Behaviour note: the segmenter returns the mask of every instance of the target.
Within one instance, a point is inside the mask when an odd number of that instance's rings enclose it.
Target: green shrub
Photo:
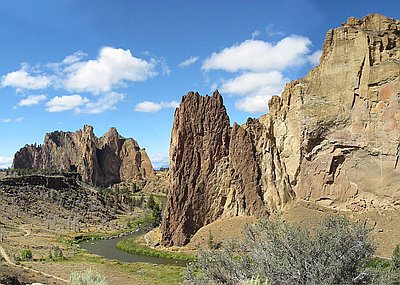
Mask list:
[[[25,249],[23,250],[22,250],[20,255],[22,260],[29,260],[33,259],[33,255],[31,250],[29,249]]]
[[[397,245],[393,253],[393,260],[395,268],[400,269],[400,244],[398,245]]]
[[[103,276],[97,272],[90,269],[85,272],[81,273],[82,272],[73,272],[70,277],[70,284],[73,285],[108,285],[107,281],[106,281],[104,276]]]
[[[297,225],[278,221],[264,221],[248,227],[245,232],[245,240],[241,242],[233,242],[226,244],[219,250],[214,250],[201,253],[197,261],[190,264],[187,269],[186,277],[187,281],[193,284],[240,284],[257,276],[262,280],[268,280],[273,284],[351,284],[354,278],[358,277],[363,271],[360,267],[361,261],[369,259],[374,251],[373,244],[369,237],[369,230],[349,221],[341,216],[329,216],[312,231],[301,228]]]

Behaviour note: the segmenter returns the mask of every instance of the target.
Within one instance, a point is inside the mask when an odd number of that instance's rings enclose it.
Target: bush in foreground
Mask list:
[[[107,281],[105,280],[104,276],[103,276],[97,272],[90,269],[85,272],[81,273],[82,272],[73,272],[70,277],[70,284],[73,285],[108,285]]]
[[[201,253],[198,261],[189,265],[186,276],[187,281],[192,284],[246,284],[247,280],[256,280],[262,284],[267,280],[272,284],[305,284],[309,285],[318,284],[353,284],[358,280],[362,284],[371,284],[373,275],[363,270],[360,262],[370,259],[375,249],[369,235],[369,230],[340,216],[330,216],[324,220],[313,230],[302,229],[298,225],[277,221],[264,221],[248,227],[245,232],[245,240],[241,242],[232,242],[224,245],[221,249]],[[378,274],[374,273],[375,279],[379,281]]]

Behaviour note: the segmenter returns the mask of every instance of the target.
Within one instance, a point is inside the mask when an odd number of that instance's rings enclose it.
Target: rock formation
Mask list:
[[[106,186],[121,182],[131,182],[143,179],[149,176],[154,176],[154,171],[152,165],[144,149],[141,149],[136,141],[130,138],[127,139],[122,137],[115,128],[111,128],[106,134],[99,138],[94,135],[92,126],[85,125],[83,129],[75,132],[67,132],[57,131],[46,134],[43,145],[27,145],[21,149],[14,155],[13,168],[34,169],[39,169],[57,172],[70,171],[79,173],[83,181],[93,185],[102,186]]]
[[[187,243],[192,235],[201,227],[221,217],[240,215],[264,216],[277,211],[291,199],[301,199],[349,210],[360,210],[381,207],[400,207],[400,96],[399,92],[400,58],[400,22],[381,15],[373,14],[360,19],[350,18],[341,27],[328,32],[324,43],[320,64],[302,79],[288,83],[280,97],[274,96],[269,103],[269,113],[258,119],[250,119],[242,126],[235,124],[231,128],[220,93],[216,92],[211,96],[203,97],[196,93],[190,93],[183,97],[180,107],[175,113],[170,150],[171,189],[167,202],[162,227],[164,245],[181,245]]]

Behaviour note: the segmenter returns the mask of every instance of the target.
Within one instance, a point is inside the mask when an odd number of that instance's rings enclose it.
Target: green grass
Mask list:
[[[115,272],[121,271],[125,272],[139,280],[147,281],[153,284],[162,285],[162,284],[169,285],[175,285],[180,284],[183,280],[183,275],[185,268],[179,266],[161,265],[157,265],[145,263],[126,263],[114,260],[108,260],[102,257],[81,250],[75,257],[69,259],[61,262],[67,262],[88,264],[92,263],[103,264],[109,267],[115,268]]]
[[[138,238],[135,237],[128,239],[118,242],[116,246],[119,249],[126,252],[135,254],[148,256],[155,257],[159,257],[171,259],[182,260],[184,260],[191,261],[196,259],[191,255],[183,253],[163,251],[154,249],[138,243],[137,239]]]

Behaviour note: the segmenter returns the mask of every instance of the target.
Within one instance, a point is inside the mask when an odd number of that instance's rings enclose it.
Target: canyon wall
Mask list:
[[[235,124],[231,127],[221,96],[217,91],[211,96],[204,97],[192,92],[183,97],[180,106],[175,112],[170,149],[170,166],[171,188],[167,201],[162,226],[162,242],[166,245],[185,245],[199,228],[222,217],[242,215],[266,216],[281,209],[286,203],[294,199],[301,199],[340,209],[357,211],[380,208],[400,208],[400,91],[400,22],[381,15],[373,14],[360,19],[350,18],[341,27],[328,31],[323,47],[320,63],[303,78],[287,84],[282,94],[271,99],[269,103],[269,113],[258,119],[250,119],[241,126]]]

